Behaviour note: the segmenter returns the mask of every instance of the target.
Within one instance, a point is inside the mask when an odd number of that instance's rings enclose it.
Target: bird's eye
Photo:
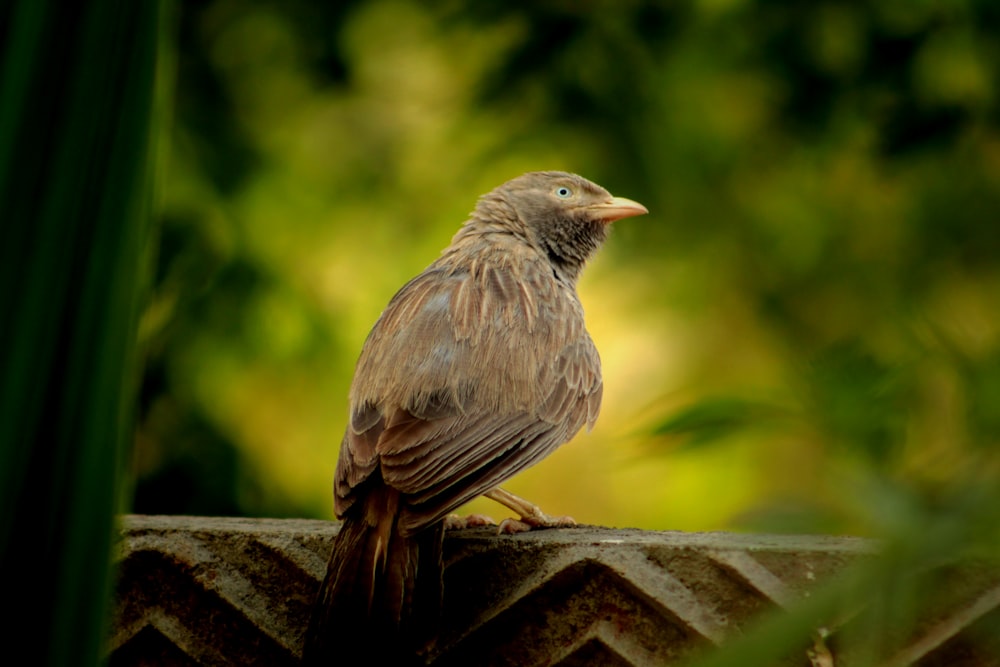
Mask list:
[[[556,188],[555,193],[558,197],[563,198],[567,198],[572,195],[572,191],[570,188],[563,186]]]

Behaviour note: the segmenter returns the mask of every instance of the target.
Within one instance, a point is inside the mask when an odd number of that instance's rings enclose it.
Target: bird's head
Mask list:
[[[607,227],[610,223],[623,218],[645,214],[649,211],[642,205],[626,198],[612,196],[606,189],[578,175],[556,171],[529,172],[504,184],[485,197],[480,205],[489,205],[494,196],[500,198],[516,215],[518,224],[523,226],[529,241],[548,257],[557,271],[575,279],[585,262],[607,237]]]

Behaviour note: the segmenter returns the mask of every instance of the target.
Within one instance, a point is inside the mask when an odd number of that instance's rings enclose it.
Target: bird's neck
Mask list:
[[[473,274],[477,273],[477,269],[489,266],[515,268],[524,263],[534,266],[537,272],[543,265],[545,274],[551,271],[552,277],[574,290],[585,263],[571,256],[561,255],[559,248],[524,234],[517,234],[508,227],[500,225],[466,225],[454,236],[450,245],[443,252],[438,264],[447,266],[453,271],[469,270]]]
[[[543,234],[524,223],[513,206],[505,199],[491,193],[481,198],[469,219],[455,235],[442,257],[446,262],[456,261],[490,262],[509,252],[520,254],[526,251],[535,254],[539,260],[548,263],[555,278],[570,287],[574,288],[587,261],[606,239],[607,227],[598,222],[568,218],[552,220]]]

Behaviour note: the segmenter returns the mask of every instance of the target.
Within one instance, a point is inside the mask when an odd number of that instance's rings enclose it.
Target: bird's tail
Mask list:
[[[326,573],[315,602],[304,645],[302,663],[305,667],[371,665],[424,665],[423,656],[434,637],[441,609],[443,523],[438,523],[414,535],[403,535],[398,528],[398,496],[375,492],[368,497],[360,516],[346,518],[335,538]]]

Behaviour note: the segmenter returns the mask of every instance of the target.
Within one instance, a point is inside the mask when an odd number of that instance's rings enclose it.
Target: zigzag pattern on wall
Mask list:
[[[486,528],[451,533],[446,541],[445,608],[441,637],[431,663],[439,667],[578,665],[647,666],[676,664],[696,653],[741,635],[765,610],[793,605],[806,598],[822,583],[846,574],[848,565],[873,554],[873,544],[853,538],[664,533],[580,527],[497,537]],[[313,595],[322,576],[336,524],[321,521],[134,516],[123,519],[115,621],[110,642],[111,667],[139,665],[296,665]],[[1000,625],[1000,573],[981,569],[953,573],[952,595],[924,619],[913,636],[899,638],[884,660],[886,666],[995,665],[982,640]],[[785,661],[790,665],[845,665],[852,660],[819,642],[809,653],[808,641]]]

